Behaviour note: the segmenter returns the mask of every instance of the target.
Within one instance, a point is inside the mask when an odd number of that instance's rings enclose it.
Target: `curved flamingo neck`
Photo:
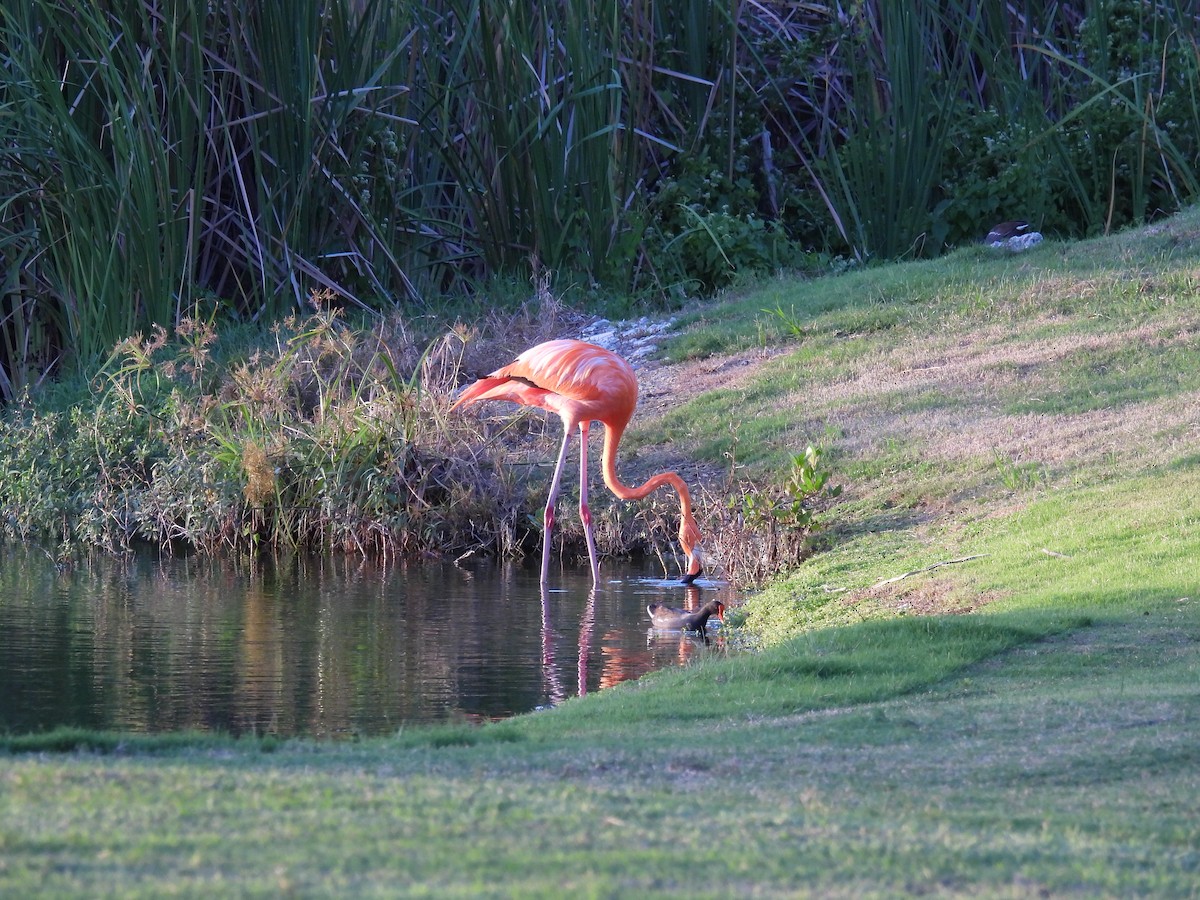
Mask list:
[[[679,475],[672,471],[661,472],[652,476],[639,486],[631,487],[620,480],[616,470],[616,456],[623,429],[606,424],[602,456],[602,470],[604,481],[613,494],[624,500],[641,500],[662,485],[667,484],[674,488],[679,498],[681,511],[680,539],[685,552],[691,556],[694,546],[700,542],[700,534],[692,512],[692,502],[688,487]]]

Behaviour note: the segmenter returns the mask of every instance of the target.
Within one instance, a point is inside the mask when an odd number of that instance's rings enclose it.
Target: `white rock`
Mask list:
[[[592,343],[610,350],[616,345],[617,341],[616,332],[611,330],[604,332],[590,335],[587,339]]]
[[[995,241],[990,244],[991,248],[1004,249],[1014,253],[1025,251],[1043,242],[1044,239],[1042,234],[1038,232],[1032,232],[1022,235],[1018,235],[1003,241]]]

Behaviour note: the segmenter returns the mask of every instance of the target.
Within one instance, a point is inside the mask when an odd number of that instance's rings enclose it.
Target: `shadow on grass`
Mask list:
[[[647,723],[664,726],[705,721],[760,719],[880,701],[928,687],[976,663],[1017,646],[1037,641],[1062,631],[1091,625],[1092,617],[1081,613],[1006,613],[876,620],[810,632],[765,651],[705,660],[682,669],[661,671],[581,700],[571,700],[556,709],[524,716],[505,724],[535,738],[616,736],[645,730]]]
[[[0,752],[16,753],[90,753],[102,755],[137,755],[172,754],[187,751],[210,751],[224,749],[269,753],[279,748],[283,742],[272,736],[251,736],[235,737],[225,734],[190,731],[152,734],[138,734],[95,730],[71,727],[60,727],[47,731],[16,735],[0,735]]]

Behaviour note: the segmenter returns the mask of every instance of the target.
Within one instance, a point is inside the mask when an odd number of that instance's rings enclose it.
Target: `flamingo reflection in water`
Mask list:
[[[567,698],[567,692],[557,666],[551,612],[546,585],[543,581],[540,587],[542,618],[542,670],[546,693],[551,705],[557,705]],[[587,693],[587,671],[590,655],[595,617],[596,592],[594,586],[589,592],[584,611],[581,617],[578,641],[577,668],[577,692],[580,697]]]

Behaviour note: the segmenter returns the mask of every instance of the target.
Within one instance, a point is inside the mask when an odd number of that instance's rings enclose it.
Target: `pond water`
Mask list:
[[[39,548],[0,549],[0,732],[40,731],[63,725],[137,732],[193,730],[323,737],[389,734],[406,724],[500,718],[543,707],[706,654],[726,652],[719,632],[708,639],[649,631],[645,606],[652,601],[692,607],[715,597],[731,602],[728,586],[701,582],[699,590],[663,580],[660,565],[607,561],[595,591],[586,568],[554,574],[546,593],[539,589],[537,569],[520,565],[378,564],[355,558],[309,558],[247,568],[149,553],[61,569]]]

